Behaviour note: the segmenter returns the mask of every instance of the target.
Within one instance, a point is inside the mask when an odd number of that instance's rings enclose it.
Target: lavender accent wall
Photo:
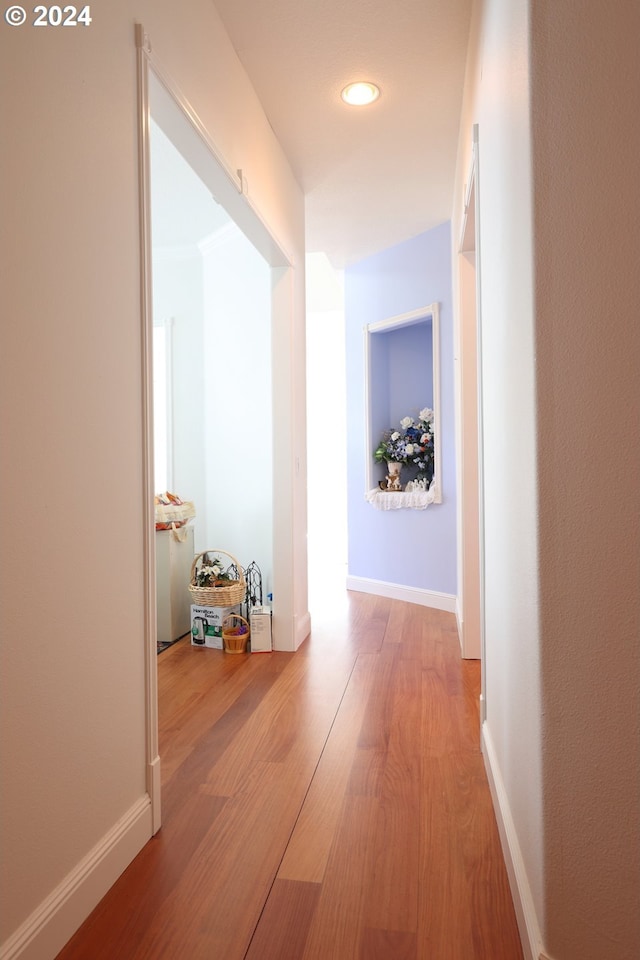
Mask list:
[[[413,415],[414,409],[416,413],[425,406],[431,406],[433,398],[432,352],[432,325],[429,317],[423,323],[378,335],[389,341],[392,345],[389,351],[389,373],[391,425],[395,425],[404,415]]]
[[[347,374],[348,562],[349,576],[381,581],[400,586],[454,595],[456,591],[456,514],[453,361],[453,339],[450,223],[445,223],[429,231],[350,266],[345,271],[346,370]],[[370,323],[415,310],[434,302],[440,305],[442,449],[442,504],[431,504],[426,510],[379,511],[364,500],[366,431],[364,341],[363,328]],[[394,418],[413,413],[414,401],[407,411],[402,405],[422,390],[429,393],[424,402],[431,403],[431,385],[420,368],[407,363],[404,378],[391,368],[389,395],[380,396],[376,416],[380,416],[380,406],[386,406]],[[424,336],[424,328],[406,331],[408,352],[414,348],[412,338]],[[375,356],[375,364],[387,362],[383,356]],[[423,378],[418,385],[413,381]]]

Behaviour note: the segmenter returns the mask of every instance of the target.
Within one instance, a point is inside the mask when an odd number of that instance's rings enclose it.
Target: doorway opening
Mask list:
[[[194,551],[230,550],[243,566],[255,560],[263,571],[265,591],[273,592],[273,633],[275,649],[292,650],[305,625],[295,620],[294,611],[293,553],[293,497],[277,497],[275,491],[290,487],[293,461],[292,436],[276,437],[273,422],[289,421],[294,283],[292,261],[247,199],[242,171],[231,172],[185,98],[151,53],[151,47],[141,25],[135,29],[138,54],[140,206],[141,220],[142,310],[145,536],[145,650],[147,705],[147,789],[151,802],[154,833],[160,828],[160,759],[158,751],[156,557],[153,495],[162,475],[179,495],[196,503]],[[155,373],[163,382],[164,403],[157,404],[162,423],[158,436],[160,465],[154,455],[154,412],[153,365],[154,327],[157,354],[164,353],[164,362]]]
[[[191,630],[190,597],[183,584],[188,582],[193,555],[217,549],[229,552],[245,568],[256,563],[262,575],[263,597],[273,592],[271,313],[270,268],[155,121],[152,96],[150,131],[154,373],[154,493],[169,491],[196,504],[196,517],[184,530],[156,531],[156,601],[158,642],[163,645],[176,641]]]

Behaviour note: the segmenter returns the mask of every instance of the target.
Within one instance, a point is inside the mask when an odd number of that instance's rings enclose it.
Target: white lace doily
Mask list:
[[[434,502],[434,490],[407,490],[399,492],[389,491],[383,491],[379,489],[374,489],[365,493],[365,499],[377,509],[382,510],[387,510],[407,508],[414,509],[425,509],[429,504]]]

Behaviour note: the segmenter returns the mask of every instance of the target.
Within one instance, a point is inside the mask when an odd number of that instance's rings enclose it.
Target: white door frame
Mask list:
[[[458,256],[473,261],[474,267],[473,289],[474,305],[459,303],[459,352],[460,362],[458,396],[460,414],[458,422],[459,436],[459,507],[458,542],[461,601],[458,613],[462,656],[470,658],[480,658],[482,675],[481,708],[481,722],[485,720],[486,704],[484,565],[484,488],[483,443],[481,284],[479,210],[479,159],[478,124],[473,127],[472,159],[465,195]],[[477,508],[465,506],[465,485],[469,480],[465,467],[465,453],[474,473],[477,464],[477,482],[473,475],[471,481],[478,491],[466,490],[466,503],[477,493]],[[475,384],[466,382],[471,363],[475,377]],[[475,353],[465,368],[465,349],[468,355]],[[471,424],[465,421],[465,414],[473,420]],[[459,258],[459,272],[464,267]],[[474,440],[469,442],[469,428]],[[475,339],[474,343],[468,342],[471,337]]]
[[[473,128],[474,213],[475,223],[476,275],[476,333],[477,355],[477,413],[478,435],[478,522],[479,568],[480,637],[481,667],[480,722],[481,728],[486,719],[486,659],[485,616],[486,612],[485,593],[485,484],[484,459],[483,373],[481,269],[480,192],[479,131],[479,127],[476,123]]]

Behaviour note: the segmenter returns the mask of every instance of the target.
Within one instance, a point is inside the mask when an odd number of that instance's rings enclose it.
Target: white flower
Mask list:
[[[405,448],[406,454],[408,456],[412,456],[414,452],[414,445],[410,443],[408,444],[407,444]]]
[[[218,577],[220,573],[220,567],[218,566],[212,566],[211,571],[215,577]]]
[[[419,419],[423,421],[432,422],[434,416],[433,411],[429,408],[425,408],[419,412]]]
[[[399,432],[396,431],[391,434],[391,438],[390,439],[395,442],[396,441],[398,440],[400,436]]]
[[[420,442],[424,445],[429,441],[430,437],[429,433],[424,433],[421,438]]]
[[[400,422],[400,426],[404,429],[402,430],[406,430],[413,425],[413,419],[410,417],[404,417]]]

